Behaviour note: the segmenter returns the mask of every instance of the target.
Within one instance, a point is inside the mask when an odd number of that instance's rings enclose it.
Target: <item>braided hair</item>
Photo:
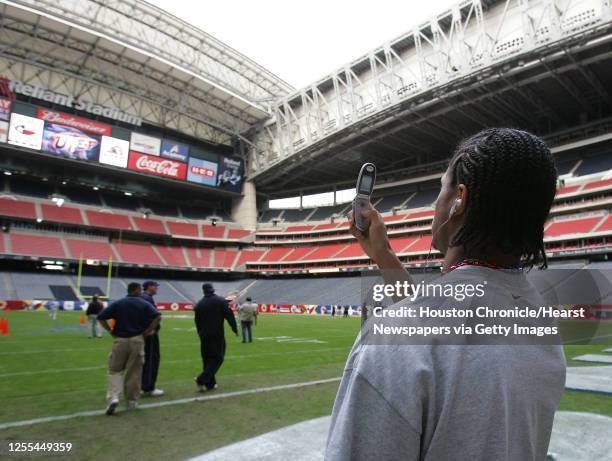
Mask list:
[[[522,267],[530,268],[541,263],[540,268],[547,268],[547,262],[543,244],[544,224],[555,196],[557,173],[551,152],[542,139],[528,132],[507,128],[493,128],[484,130],[460,143],[452,156],[448,171],[452,185],[464,184],[469,192],[463,224],[450,243],[451,247],[463,245],[466,255],[481,253],[494,248],[506,254],[519,257]]]

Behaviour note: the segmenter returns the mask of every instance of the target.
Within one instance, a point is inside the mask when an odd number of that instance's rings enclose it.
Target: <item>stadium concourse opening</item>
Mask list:
[[[608,434],[612,432],[612,126],[612,5],[607,0],[566,0],[562,6],[537,1],[475,0],[427,13],[428,22],[406,25],[406,31],[299,90],[206,31],[142,0],[55,2],[25,1],[0,3],[0,388],[0,455],[53,456],[63,459],[232,459],[236,460],[499,459],[612,460]],[[370,324],[382,318],[385,332],[444,319],[470,326],[480,308],[491,323],[501,318],[515,322],[518,331],[539,331],[557,324],[565,341],[538,337],[520,348],[488,345],[486,351],[446,347],[440,337],[424,338],[423,347],[367,343]],[[377,166],[371,194],[363,194],[365,232],[356,230],[352,213],[359,168],[369,161]],[[520,314],[541,300],[536,316]],[[435,289],[440,280],[450,284],[448,293]],[[392,294],[394,282],[412,288]],[[434,437],[432,424],[447,431]],[[455,302],[475,302],[465,310]],[[481,286],[468,295],[466,285]]]

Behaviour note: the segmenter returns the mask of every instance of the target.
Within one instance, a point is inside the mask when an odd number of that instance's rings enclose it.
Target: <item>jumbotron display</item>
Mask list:
[[[12,99],[0,98],[0,142],[33,150],[63,158],[86,161],[93,165],[102,164],[132,170],[139,173],[218,188],[237,193],[241,192],[244,173],[244,161],[237,157],[228,157],[206,149],[171,139],[164,139],[145,133],[127,130],[97,121],[79,117],[43,107],[38,107],[23,103],[13,104]]]

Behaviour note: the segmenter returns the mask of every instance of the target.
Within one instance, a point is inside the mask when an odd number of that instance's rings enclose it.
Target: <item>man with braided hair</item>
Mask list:
[[[554,414],[564,388],[565,376],[565,358],[560,342],[511,344],[502,342],[472,343],[467,334],[453,343],[442,340],[418,343],[387,338],[377,343],[372,340],[372,317],[364,326],[349,356],[334,407],[326,454],[326,460],[371,460],[439,461],[452,460],[540,461],[546,458]],[[433,246],[444,254],[442,276],[436,281],[454,286],[486,280],[485,295],[477,301],[479,306],[544,306],[544,301],[522,272],[534,266],[547,267],[543,239],[544,226],[555,194],[557,173],[550,150],[541,139],[527,132],[504,128],[486,129],[460,143],[456,149],[442,178],[432,226]],[[370,258],[376,262],[389,285],[395,280],[412,280],[390,245],[383,220],[373,208],[362,213],[370,225],[363,233],[356,229],[350,215],[351,231]],[[455,300],[436,294],[414,299],[407,299],[386,310],[426,306],[450,310]],[[393,319],[391,325],[412,325],[420,321],[409,318]],[[537,322],[525,318],[525,325]]]

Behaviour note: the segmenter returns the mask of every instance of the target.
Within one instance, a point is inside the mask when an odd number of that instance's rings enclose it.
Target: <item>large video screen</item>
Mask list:
[[[7,143],[40,151],[60,157],[81,160],[97,164],[103,164],[176,180],[190,182],[237,193],[241,192],[245,171],[244,162],[241,158],[226,156],[206,148],[142,133],[127,131],[102,122],[87,119],[41,107],[32,107],[32,112],[24,111],[37,117],[17,113],[12,100],[0,97],[0,143]]]

